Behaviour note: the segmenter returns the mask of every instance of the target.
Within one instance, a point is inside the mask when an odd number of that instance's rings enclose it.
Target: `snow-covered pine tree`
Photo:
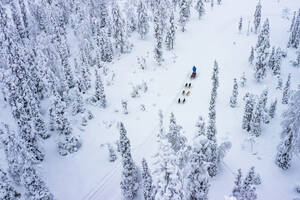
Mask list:
[[[215,126],[216,120],[216,109],[215,111],[217,93],[217,89],[219,85],[218,77],[219,69],[217,62],[215,60],[214,65],[212,79],[212,83],[213,81],[211,96],[209,110],[209,119],[207,129],[207,136],[209,140],[217,141],[216,140],[216,124]]]
[[[161,65],[163,61],[163,52],[162,48],[163,38],[163,25],[161,17],[161,10],[157,8],[154,14],[154,34],[156,41],[155,40],[154,56],[155,60],[158,65]]]
[[[138,175],[137,168],[132,158],[131,153],[131,147],[129,139],[127,137],[127,132],[122,122],[120,124],[120,141],[119,139],[120,144],[119,149],[120,147],[120,151],[122,158],[122,168],[123,166],[122,173],[122,177],[121,182],[120,184],[123,196],[126,200],[130,200],[134,199],[137,193],[139,186]]]
[[[292,149],[294,137],[293,134],[290,133],[290,129],[288,129],[284,131],[286,135],[281,142],[278,147],[278,151],[276,157],[275,164],[276,162],[277,166],[284,170],[285,170],[289,169],[291,165],[291,161],[293,156]]]
[[[52,104],[50,109],[53,109],[50,111],[52,111],[55,118],[55,125],[60,134],[65,135],[69,135],[72,133],[72,129],[66,115],[66,111],[67,107],[65,102],[63,101],[62,97],[58,94],[57,93],[54,97]]]
[[[244,180],[242,186],[240,194],[240,199],[243,200],[256,200],[257,198],[256,189],[254,185],[253,184],[252,180],[249,179],[249,173],[251,173],[251,169],[248,174]]]
[[[221,4],[222,0],[217,0],[219,6]]]
[[[190,161],[190,166],[191,168],[188,176],[187,185],[187,199],[196,200],[208,200],[208,194],[210,185],[209,182],[209,178],[204,162],[204,156],[201,150],[202,149],[196,146],[193,149]]]
[[[113,147],[111,144],[108,144],[109,157],[109,161],[112,162],[114,162],[117,158],[117,156]]]
[[[175,37],[176,30],[174,18],[174,14],[172,11],[169,21],[170,22],[169,27],[166,34],[166,46],[168,50],[172,50],[174,49]]]
[[[25,164],[23,171],[22,178],[21,176],[22,183],[26,189],[26,194],[25,192],[26,199],[31,200],[43,199],[48,200],[54,200],[54,196],[53,195],[49,190],[43,181],[38,175],[35,169],[31,166],[27,164]]]
[[[74,100],[72,103],[72,113],[73,115],[77,115],[79,113],[84,113],[85,109],[83,99],[77,88],[74,88],[72,91],[72,97]]]
[[[256,56],[255,71],[254,76],[258,83],[259,82],[266,76],[266,69],[268,60],[267,60],[269,53],[270,44],[269,33],[269,21],[267,18],[266,21],[265,21],[262,29],[258,37],[258,39],[256,47]]]
[[[274,68],[272,69],[273,71],[273,75],[276,76],[280,75],[281,71],[281,66],[282,56],[282,52],[280,48],[278,47],[275,54],[275,59]]]
[[[251,128],[251,135],[258,137],[261,135],[262,129],[262,125],[264,113],[264,100],[261,96],[259,99],[259,100],[254,109],[253,112],[250,124]]]
[[[108,28],[107,25],[108,27],[110,22],[109,19],[109,15],[107,3],[106,1],[99,1],[99,8],[100,12],[99,10],[100,16],[100,27],[103,28],[105,27]]]
[[[281,91],[283,83],[281,76],[280,75],[280,74],[276,76],[277,78],[277,84],[276,89],[280,89]]]
[[[274,100],[270,106],[269,112],[269,116],[272,118],[274,118],[276,110],[277,104],[277,99],[275,99],[275,102]]]
[[[291,74],[289,74],[288,77],[287,81],[284,88],[283,93],[282,100],[282,104],[288,104],[290,96],[290,88]]]
[[[233,195],[236,199],[240,200],[238,199],[241,199],[242,185],[243,181],[242,183],[243,179],[242,181],[242,174],[241,169],[238,169],[238,172],[236,176],[235,185],[232,191],[232,197]]]
[[[170,144],[167,140],[163,139],[160,144],[159,155],[156,163],[158,166],[156,171],[157,177],[156,192],[155,199],[158,200],[174,200],[172,199],[182,200],[184,199],[183,182],[181,173],[179,169],[178,164],[177,158]]]
[[[145,37],[149,31],[149,27],[148,16],[145,4],[144,3],[142,0],[140,0],[138,5],[137,12],[138,21],[137,22],[137,31],[140,35],[141,39],[145,39]]]
[[[19,200],[21,198],[21,194],[12,186],[12,184],[9,179],[6,172],[2,169],[0,167],[0,199],[7,200]]]
[[[241,33],[243,24],[243,18],[241,16],[239,22],[238,29],[240,34]]]
[[[127,32],[129,35],[135,31],[136,31],[137,27],[137,22],[138,24],[137,18],[137,14],[134,7],[136,6],[131,3],[132,2],[127,1],[126,3],[125,1],[125,8],[126,20]]]
[[[295,23],[296,17],[296,11],[294,11],[293,16],[291,23],[291,25],[289,31],[291,32],[293,29]]]
[[[173,113],[171,113],[170,116],[169,132],[167,134],[168,141],[170,142],[171,146],[175,153],[176,152],[177,152],[184,147],[187,140],[185,136],[182,135],[181,131],[182,127],[176,123],[176,121],[175,117]]]
[[[256,7],[256,9],[254,15],[254,23],[255,33],[257,33],[261,20],[261,11],[262,5],[261,7],[261,2],[259,1]]]
[[[197,132],[195,136],[195,138],[199,136],[203,136],[201,135],[205,136],[206,135],[205,130],[206,130],[205,121],[203,117],[201,116],[200,115],[196,124]]]
[[[283,169],[288,169],[290,165],[290,162],[294,153],[299,151],[300,137],[299,138],[300,112],[300,88],[298,85],[298,88],[292,96],[289,102],[287,110],[283,113],[282,129],[282,133],[283,139],[279,146],[278,151],[276,158],[276,161],[277,165]]]
[[[179,21],[179,23],[181,27],[182,32],[185,32],[186,28],[185,30],[186,25],[189,20],[190,16],[190,5],[188,1],[189,0],[181,0],[180,3]]]
[[[240,87],[245,87],[247,82],[246,76],[244,71],[242,75],[240,78],[240,79],[239,83]]]
[[[24,142],[13,130],[12,131],[6,123],[3,128],[2,126],[0,131],[1,133],[1,141],[3,145],[4,149],[4,151],[8,165],[8,172],[10,176],[17,185],[21,185],[21,176],[23,172],[23,167],[27,158],[27,153],[26,149],[24,145]]]
[[[129,113],[128,111],[127,104],[128,106],[127,100],[122,100],[121,102],[123,110],[123,114],[125,114],[125,115]]]
[[[246,130],[248,132],[250,132],[251,128],[251,121],[253,116],[253,112],[255,104],[255,100],[253,96],[254,95],[250,95],[246,100],[246,102],[244,112],[242,124],[242,128]]]
[[[106,97],[104,93],[104,88],[103,84],[101,80],[100,74],[96,68],[95,73],[96,78],[95,89],[95,94],[94,98],[95,102],[98,102],[100,107],[102,108],[106,108],[107,103],[106,102]]]
[[[108,37],[107,30],[106,28],[98,28],[97,33],[97,44],[99,49],[100,47],[101,56],[101,60],[104,62],[111,62],[113,59],[113,47],[110,38]]]
[[[230,106],[234,108],[234,106],[235,108],[237,104],[238,90],[238,86],[236,78],[234,78],[233,91],[232,95],[230,99]]]
[[[254,56],[254,49],[255,48],[251,47],[251,52],[248,60],[250,64],[253,64]]]
[[[154,194],[155,196],[154,190],[154,186],[153,186],[151,173],[148,167],[148,165],[145,159],[143,159],[142,162],[142,170],[143,168],[142,174],[143,192],[144,196],[144,200],[154,200]]]
[[[290,35],[287,47],[298,48],[300,40],[300,33],[299,35],[300,27],[300,10],[299,8],[298,14],[296,20],[294,24],[291,32]]]
[[[198,0],[196,4],[195,8],[198,13],[198,14],[200,20],[202,16],[203,16],[205,12],[204,4],[202,0]]]
[[[121,53],[129,53],[131,50],[131,46],[129,43],[126,30],[125,27],[125,22],[122,16],[121,17],[121,12],[118,4],[117,1],[114,1],[112,5],[112,35],[115,41],[114,45],[116,50],[117,50]]]
[[[268,65],[271,70],[272,70],[272,72],[275,67],[275,55],[276,57],[275,52],[275,48],[273,45],[271,53],[269,57]]]
[[[261,184],[261,179],[260,175],[255,172],[255,167],[251,167],[246,176],[244,182],[244,184],[253,185],[257,185]]]

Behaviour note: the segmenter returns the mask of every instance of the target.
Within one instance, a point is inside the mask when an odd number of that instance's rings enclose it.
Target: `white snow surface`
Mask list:
[[[154,43],[153,33],[148,34],[146,40],[140,40],[138,35],[134,33],[131,38],[134,48],[130,54],[123,55],[112,63],[107,65],[109,71],[107,76],[102,75],[105,85],[108,107],[104,110],[91,106],[89,107],[96,117],[89,122],[87,127],[81,127],[79,123],[73,122],[73,130],[82,137],[83,146],[78,152],[62,158],[57,152],[54,136],[45,142],[46,158],[39,169],[48,186],[58,200],[117,200],[122,199],[120,188],[121,168],[119,154],[117,160],[113,163],[108,162],[108,150],[105,144],[114,143],[119,137],[118,122],[123,121],[131,143],[133,160],[141,167],[141,160],[144,156],[152,169],[153,156],[157,150],[156,136],[158,132],[158,109],[163,110],[166,130],[168,126],[169,112],[174,112],[177,122],[183,127],[184,133],[191,145],[195,130],[195,123],[200,115],[208,119],[208,108],[212,83],[211,78],[214,59],[217,60],[220,69],[218,94],[216,107],[217,113],[217,139],[219,144],[224,141],[232,141],[232,147],[226,156],[218,175],[212,179],[209,195],[209,200],[219,200],[231,194],[237,169],[241,168],[245,175],[251,166],[255,166],[262,179],[262,184],[257,187],[258,199],[271,200],[290,200],[298,196],[294,191],[294,186],[300,182],[300,161],[298,156],[293,158],[292,167],[287,171],[283,171],[276,166],[274,160],[280,139],[282,112],[287,106],[281,104],[282,91],[275,89],[278,81],[269,73],[262,83],[256,83],[253,77],[253,67],[247,63],[251,47],[256,45],[257,35],[253,33],[247,34],[248,19],[253,24],[253,16],[257,0],[224,0],[221,5],[216,5],[211,9],[209,3],[205,4],[206,12],[200,21],[193,7],[191,19],[187,26],[187,31],[183,33],[177,28],[175,51],[164,50],[164,57],[165,61],[162,66],[157,66],[154,62],[153,55]],[[264,88],[269,88],[269,98],[268,105],[277,97],[278,107],[276,115],[269,125],[264,125],[262,136],[256,138],[252,148],[247,139],[247,134],[241,127],[242,117],[245,103],[242,98],[246,92],[251,92],[259,95]],[[270,21],[270,36],[271,46],[278,46],[285,50],[289,34],[290,20],[294,11],[300,7],[300,0],[263,0],[262,5],[262,24],[267,17]],[[300,70],[291,66],[290,61],[295,59],[295,50],[288,49],[288,57],[283,59],[282,68],[282,75],[284,84],[288,74],[292,72],[292,90],[300,83]],[[233,78],[239,78],[244,71],[248,80],[245,88],[239,88],[238,104],[237,108],[231,108],[229,102],[232,92]],[[185,104],[177,104],[177,100],[194,64],[197,68],[197,78],[192,81],[191,95],[187,97]],[[131,98],[132,85],[140,84],[143,80],[148,83],[148,92],[144,93],[138,98]],[[147,70],[140,70],[136,59],[141,56],[147,57]],[[128,100],[129,115],[123,114],[121,104],[124,99]],[[241,33],[238,32],[239,17],[243,17],[243,29]],[[116,73],[111,85],[105,84],[110,80],[113,73]],[[145,104],[146,112],[140,109],[141,104]],[[141,192],[136,199],[143,199]]]

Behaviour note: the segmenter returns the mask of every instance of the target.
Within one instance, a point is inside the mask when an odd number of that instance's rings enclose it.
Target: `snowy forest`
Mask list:
[[[300,0],[0,0],[0,200],[300,200]]]

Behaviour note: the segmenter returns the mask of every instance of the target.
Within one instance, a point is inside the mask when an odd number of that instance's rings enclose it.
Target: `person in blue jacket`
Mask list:
[[[196,67],[194,65],[192,69],[194,73],[195,71],[196,73]]]

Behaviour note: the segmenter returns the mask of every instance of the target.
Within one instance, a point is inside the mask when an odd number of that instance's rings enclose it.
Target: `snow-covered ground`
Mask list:
[[[108,161],[108,151],[105,144],[115,142],[119,137],[118,122],[122,121],[126,127],[132,148],[133,159],[140,167],[143,156],[148,160],[151,168],[152,157],[157,151],[156,137],[158,130],[158,110],[162,110],[167,124],[170,112],[174,112],[178,124],[182,125],[185,135],[191,144],[195,131],[195,123],[200,115],[207,119],[211,87],[211,79],[213,63],[216,59],[220,68],[220,75],[217,102],[217,142],[232,141],[232,147],[224,160],[220,173],[212,179],[209,195],[209,200],[221,200],[232,191],[236,170],[241,167],[245,174],[251,166],[255,166],[262,179],[262,184],[257,187],[258,199],[271,200],[287,200],[297,197],[294,188],[295,184],[300,183],[300,159],[296,156],[289,171],[281,171],[274,163],[276,148],[279,142],[281,128],[280,124],[281,118],[280,113],[286,108],[280,103],[282,91],[275,89],[277,82],[274,77],[269,75],[262,83],[256,83],[253,77],[253,67],[247,63],[250,52],[250,47],[256,45],[257,35],[253,33],[247,34],[248,19],[253,24],[253,16],[257,2],[253,0],[224,0],[221,5],[215,5],[211,10],[210,3],[206,3],[206,13],[200,21],[196,12],[192,8],[192,17],[187,26],[187,31],[182,33],[178,27],[175,50],[171,52],[164,51],[165,61],[162,66],[158,66],[154,63],[153,54],[153,33],[149,34],[146,40],[140,40],[138,36],[134,34],[131,38],[134,48],[130,54],[123,55],[112,64],[108,65],[108,75],[103,77],[108,81],[115,75],[111,85],[105,85],[105,90],[109,107],[103,110],[91,106],[90,108],[95,116],[84,129],[80,126],[72,128],[80,135],[83,142],[83,146],[80,151],[66,157],[62,157],[58,155],[54,136],[45,142],[46,158],[41,167],[42,173],[48,186],[57,199],[64,200],[116,200],[121,199],[120,183],[121,173],[120,159],[112,163]],[[269,125],[264,126],[263,134],[256,139],[251,149],[251,143],[247,141],[247,133],[241,129],[243,111],[245,103],[242,98],[248,91],[259,95],[264,88],[269,88],[269,103],[276,98],[279,100],[277,114]],[[268,17],[270,21],[270,37],[271,45],[285,49],[289,33],[290,19],[294,11],[300,7],[300,0],[263,0],[262,5],[262,23]],[[292,72],[292,89],[300,83],[300,72],[298,68],[293,68],[289,62],[295,58],[295,50],[288,50],[288,56],[283,60],[282,69],[283,82],[286,81],[288,73]],[[229,107],[229,99],[232,93],[233,78],[239,78],[244,71],[248,80],[246,87],[239,89],[238,106],[234,108]],[[194,64],[197,68],[198,74],[197,79],[192,81],[191,95],[187,98],[185,104],[177,104],[177,100]],[[141,84],[144,80],[148,86],[148,91],[137,98],[131,98],[132,85]],[[147,70],[141,70],[136,61],[141,55],[147,59]],[[128,100],[129,115],[123,114],[121,100]],[[238,33],[238,23],[241,16],[243,20],[243,31]],[[146,111],[141,110],[141,104],[145,105]]]

